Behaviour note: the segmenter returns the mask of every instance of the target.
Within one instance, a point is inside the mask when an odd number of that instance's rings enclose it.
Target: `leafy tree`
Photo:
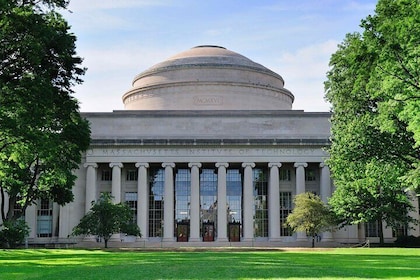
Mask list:
[[[124,203],[113,204],[111,195],[107,193],[103,193],[97,202],[92,202],[92,208],[81,220],[79,224],[73,229],[73,235],[95,235],[104,239],[106,249],[108,246],[108,242],[113,233],[123,233],[137,236],[141,236],[140,230],[137,225],[132,220],[132,212],[129,206]]]
[[[400,226],[408,226],[413,220],[407,215],[412,209],[408,189],[418,190],[420,177],[420,146],[416,135],[419,131],[418,119],[420,110],[416,109],[420,104],[419,86],[420,20],[420,6],[416,1],[398,0],[379,0],[375,14],[362,21],[363,34],[355,33],[346,35],[344,42],[339,45],[336,53],[332,55],[330,62],[331,69],[328,73],[326,85],[326,98],[332,105],[332,144],[329,150],[330,158],[328,162],[337,188],[330,201],[332,208],[341,218],[344,224],[357,224],[363,222],[386,221],[387,225],[395,229]],[[380,239],[383,243],[383,233],[380,231]]]
[[[3,225],[3,229],[0,232],[0,247],[11,248],[15,248],[19,245],[22,244],[25,239],[29,234],[29,228],[25,221],[22,219],[16,219],[18,220],[5,221]]]
[[[315,239],[318,234],[325,231],[331,227],[334,223],[333,216],[329,209],[324,203],[319,196],[309,192],[295,195],[294,202],[295,206],[292,212],[288,216],[286,220],[286,225],[290,227],[294,232],[306,232],[307,236],[312,236],[312,247],[316,246],[315,245]]]
[[[40,198],[48,198],[62,205],[73,200],[72,187],[76,177],[72,172],[81,161],[81,152],[87,149],[90,139],[90,131],[88,122],[80,116],[78,102],[72,95],[74,85],[81,82],[80,76],[86,71],[80,67],[82,59],[76,56],[75,47],[76,37],[70,33],[68,24],[55,9],[66,8],[68,1],[62,0],[0,0],[0,169],[1,220],[6,221],[16,219],[24,213],[27,207]],[[13,209],[17,202],[22,210],[18,215]],[[9,207],[5,209],[7,198]]]

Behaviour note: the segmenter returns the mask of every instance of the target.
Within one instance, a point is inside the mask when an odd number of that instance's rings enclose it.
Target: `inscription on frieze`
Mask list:
[[[193,99],[193,103],[196,105],[222,105],[223,103],[223,96],[211,95],[206,95],[204,96],[194,96]]]
[[[311,148],[303,148],[301,149],[295,148],[224,148],[112,148],[108,149],[92,149],[87,151],[87,156],[307,156],[324,154],[323,150]]]

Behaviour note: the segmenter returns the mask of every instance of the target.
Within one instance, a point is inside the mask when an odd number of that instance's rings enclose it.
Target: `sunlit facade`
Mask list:
[[[153,66],[135,77],[131,89],[123,95],[125,110],[103,113],[82,113],[91,122],[92,136],[91,146],[84,155],[83,162],[75,172],[77,179],[74,189],[75,201],[62,207],[44,200],[28,209],[25,218],[32,229],[28,243],[64,243],[75,242],[82,246],[98,246],[98,238],[91,236],[71,236],[72,229],[89,210],[92,202],[105,192],[111,193],[115,202],[126,202],[133,211],[133,219],[141,228],[142,238],[115,234],[110,242],[110,246],[146,247],[207,246],[295,246],[308,244],[308,237],[303,232],[293,233],[285,225],[285,220],[293,208],[293,196],[308,191],[317,194],[326,202],[334,189],[325,161],[328,156],[324,149],[330,142],[330,113],[292,110],[294,95],[284,87],[284,82],[281,76],[241,55],[221,47],[213,46],[199,46],[181,53]],[[363,242],[368,238],[375,242],[377,236],[374,225],[349,227],[336,231],[322,233],[319,238],[320,245]],[[395,236],[390,229],[385,228],[386,241],[393,241]],[[410,234],[418,235],[419,229],[408,229]]]

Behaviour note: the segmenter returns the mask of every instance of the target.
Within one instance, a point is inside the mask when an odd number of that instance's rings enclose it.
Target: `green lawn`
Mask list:
[[[378,248],[359,248],[354,249],[264,251],[114,251],[92,250],[75,250],[71,249],[63,250],[48,249],[40,250],[0,250],[0,279],[45,279],[110,279],[114,280],[121,279],[321,279],[420,279],[420,249]]]

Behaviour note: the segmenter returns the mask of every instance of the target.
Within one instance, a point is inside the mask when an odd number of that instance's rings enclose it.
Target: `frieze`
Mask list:
[[[109,157],[122,156],[120,157],[152,156],[157,157],[186,156],[321,156],[326,154],[322,149],[310,148],[202,148],[196,147],[198,148],[105,148],[91,149],[86,152],[87,156]]]

